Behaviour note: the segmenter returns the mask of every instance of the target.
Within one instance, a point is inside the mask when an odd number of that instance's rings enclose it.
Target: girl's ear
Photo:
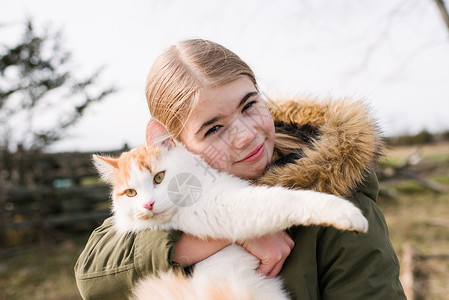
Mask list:
[[[92,160],[102,179],[103,180],[108,183],[112,183],[113,174],[117,171],[118,165],[118,159],[116,159],[108,157],[104,157],[96,155],[92,155]]]
[[[159,144],[170,149],[174,147],[175,143],[167,129],[164,125],[157,120],[153,118],[149,122],[146,129],[146,145],[148,148],[157,144]]]

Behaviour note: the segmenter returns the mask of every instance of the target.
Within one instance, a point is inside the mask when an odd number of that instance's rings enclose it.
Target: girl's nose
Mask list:
[[[235,135],[231,138],[231,142],[232,146],[236,149],[243,149],[251,143],[256,136],[256,131],[254,128],[248,127],[243,124],[239,124],[242,126],[239,126],[238,130],[236,130]]]

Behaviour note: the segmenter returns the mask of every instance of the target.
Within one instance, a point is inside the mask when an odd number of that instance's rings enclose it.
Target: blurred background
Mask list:
[[[117,153],[143,143],[144,129],[149,116],[144,93],[145,79],[153,61],[167,47],[187,38],[205,38],[219,43],[238,54],[255,72],[262,91],[271,98],[303,96],[361,99],[370,105],[389,145],[387,153],[378,170],[381,188],[378,204],[386,215],[393,244],[402,262],[403,282],[410,299],[446,299],[449,292],[449,146],[449,22],[447,2],[436,0],[356,0],[206,1],[156,0],[112,1],[0,0],[0,279],[1,299],[20,299],[34,295],[34,299],[79,299],[73,275],[73,266],[91,231],[109,215],[108,188],[99,182],[90,162],[91,153]]]

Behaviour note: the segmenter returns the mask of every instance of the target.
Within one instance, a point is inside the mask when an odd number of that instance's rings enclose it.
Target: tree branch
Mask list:
[[[445,4],[444,0],[435,0],[436,3],[444,21],[448,30],[449,30],[449,13]]]

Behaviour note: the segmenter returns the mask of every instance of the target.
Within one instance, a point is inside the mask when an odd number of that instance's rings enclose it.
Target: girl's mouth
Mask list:
[[[258,160],[262,155],[265,151],[264,143],[263,143],[251,152],[243,159],[237,162],[252,162]]]

